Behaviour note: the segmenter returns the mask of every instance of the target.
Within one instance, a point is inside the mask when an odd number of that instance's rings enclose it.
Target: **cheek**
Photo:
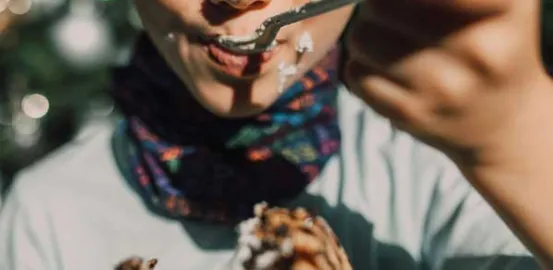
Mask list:
[[[304,32],[308,32],[311,36],[313,41],[313,52],[305,53],[300,56],[299,63],[303,71],[306,71],[314,66],[336,45],[339,38],[352,13],[353,8],[346,8],[308,20],[302,22],[302,32],[297,33],[301,36]],[[332,24],[327,23],[332,21]]]
[[[165,32],[170,27],[171,21],[170,11],[166,8],[158,1],[146,0],[135,0],[135,6],[137,10],[143,25],[150,35],[154,36],[161,35],[158,33]]]
[[[207,54],[198,44],[194,43],[190,43],[186,38],[186,36],[182,36],[178,42],[176,50],[178,50],[178,54],[170,61],[176,61],[180,62],[185,66],[187,71],[187,75],[193,78],[198,77],[202,78],[207,76],[210,73],[207,68]]]
[[[307,26],[310,30],[314,40],[315,44],[315,50],[318,48],[322,50],[327,50],[336,44],[336,42],[343,31],[345,26],[349,19],[353,10],[353,9],[349,7],[334,12],[322,15],[306,22]]]
[[[181,31],[183,27],[187,28],[203,22],[201,12],[201,0],[189,0],[185,1],[179,0],[134,0],[136,8],[143,24],[147,31],[151,34],[157,34],[162,35],[176,30]]]

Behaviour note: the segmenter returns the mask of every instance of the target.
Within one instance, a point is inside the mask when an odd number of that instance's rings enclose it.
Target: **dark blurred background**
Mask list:
[[[33,0],[32,5],[26,0],[0,0],[0,183],[3,190],[18,171],[30,165],[70,140],[83,122],[95,118],[103,118],[112,116],[113,105],[104,93],[110,77],[110,68],[126,61],[135,35],[141,26],[139,20],[130,0]]]
[[[33,0],[31,7],[28,0],[0,0],[0,187],[6,188],[16,173],[71,140],[82,123],[90,119],[112,117],[113,105],[105,94],[105,90],[110,77],[110,69],[115,65],[123,63],[127,60],[134,37],[141,26],[139,20],[130,0]],[[547,65],[553,67],[553,18],[553,4],[553,0],[545,0],[543,12],[543,56]]]

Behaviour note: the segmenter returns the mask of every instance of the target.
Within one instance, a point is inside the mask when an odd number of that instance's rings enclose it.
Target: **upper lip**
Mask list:
[[[199,31],[200,40],[210,42],[208,43],[213,43],[217,44],[217,37],[224,36],[247,36],[255,32],[262,23],[276,15],[281,13],[287,10],[293,9],[293,7],[281,11],[275,12],[269,16],[258,22],[253,23],[248,21],[247,24],[256,26],[252,29],[247,30],[241,29],[238,31],[234,31],[237,29],[230,29],[233,27],[224,27],[226,26],[221,27],[220,31]],[[285,34],[284,34],[286,30],[282,29],[278,34],[275,40],[278,43],[282,43],[287,38],[284,38]],[[236,26],[236,21],[234,22]],[[239,20],[238,17],[236,20]]]

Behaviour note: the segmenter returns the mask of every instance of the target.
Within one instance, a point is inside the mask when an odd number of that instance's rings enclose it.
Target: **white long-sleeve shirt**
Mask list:
[[[356,269],[407,269],[422,264],[436,270],[448,257],[464,258],[484,256],[483,260],[464,260],[465,266],[477,262],[485,262],[481,269],[498,261],[497,255],[528,255],[527,251],[481,197],[462,177],[455,166],[440,153],[416,141],[409,135],[394,129],[387,120],[379,116],[345,91],[341,91],[339,97],[339,120],[342,132],[342,150],[327,165],[319,178],[310,185],[305,193],[289,204],[317,209],[329,222],[340,239]],[[118,166],[113,154],[120,146],[118,140],[112,140],[114,125],[111,121],[90,123],[79,138],[20,174],[6,200],[4,209],[0,214],[0,270],[108,270],[124,258],[134,255],[159,259],[158,270],[203,270],[220,269],[230,260],[236,235],[233,228],[188,221],[181,222],[161,217],[146,209],[139,195],[124,181],[122,172],[128,170],[123,162]],[[480,269],[473,265],[454,269]],[[522,260],[507,261],[513,267]]]

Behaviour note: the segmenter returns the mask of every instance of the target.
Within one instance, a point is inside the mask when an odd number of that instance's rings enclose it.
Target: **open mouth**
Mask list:
[[[248,55],[257,54],[252,52],[255,48],[256,43],[252,42],[263,33],[258,30],[251,34],[242,36],[234,35],[200,35],[200,41],[205,44],[215,44],[222,48],[226,48],[225,43],[230,42],[238,44],[237,46],[239,47],[241,52],[232,51],[234,54],[241,55]],[[270,51],[279,44],[280,41],[277,41],[276,37],[272,41],[270,46],[266,49],[259,52],[263,52]],[[231,50],[225,49],[230,52]]]
[[[231,49],[235,52],[239,52],[245,54],[254,54],[258,52],[262,52],[271,49],[277,45],[276,36],[269,36],[269,40],[265,40],[262,44],[261,49],[256,48],[259,42],[260,38],[264,36],[264,25],[251,34],[243,36],[223,35],[217,37],[216,42],[224,47]],[[263,37],[266,39],[268,37]]]

